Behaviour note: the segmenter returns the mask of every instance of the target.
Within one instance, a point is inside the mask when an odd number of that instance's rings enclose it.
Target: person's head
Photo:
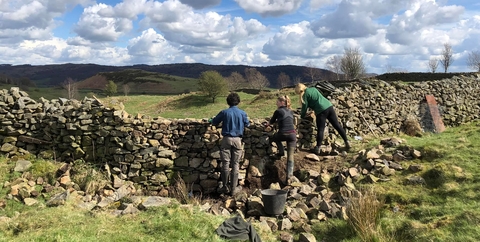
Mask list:
[[[284,106],[290,109],[291,107],[291,103],[290,98],[286,95],[282,95],[284,96],[279,96],[277,99],[277,100],[276,104],[278,108]]]
[[[236,106],[240,103],[240,99],[239,95],[235,92],[231,92],[227,97],[227,104],[230,106]]]
[[[300,103],[302,104],[304,103],[303,96],[307,87],[303,84],[302,83],[298,83],[295,88],[295,93],[298,94],[299,94],[300,98]]]

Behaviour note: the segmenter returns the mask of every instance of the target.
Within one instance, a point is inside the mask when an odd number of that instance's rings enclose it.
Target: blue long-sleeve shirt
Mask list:
[[[223,122],[222,127],[222,135],[225,136],[235,137],[239,137],[243,136],[244,128],[249,126],[249,121],[247,115],[244,111],[240,109],[236,106],[231,106],[231,107],[223,110],[218,113],[212,120],[212,125],[217,125]]]

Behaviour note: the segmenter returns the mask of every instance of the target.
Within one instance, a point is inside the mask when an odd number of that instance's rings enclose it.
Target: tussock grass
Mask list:
[[[45,179],[47,183],[53,184],[56,178],[56,172],[60,166],[60,165],[54,162],[42,159],[34,159],[32,163],[32,167],[30,169],[31,172],[34,177],[41,177]]]
[[[386,241],[387,239],[379,227],[379,221],[382,209],[384,204],[384,200],[379,196],[377,192],[370,188],[371,189],[364,189],[359,196],[355,196],[351,197],[348,203],[347,208],[348,223],[354,231],[356,231],[357,236],[363,241],[367,242],[372,241]]]
[[[80,189],[88,194],[93,194],[106,186],[112,182],[110,180],[105,173],[101,172],[91,164],[86,163],[82,160],[76,160],[72,166],[71,175],[71,180],[77,184],[80,188]]]
[[[187,189],[187,187],[184,181],[178,173],[177,173],[174,178],[173,184],[171,186],[171,193],[172,197],[177,199],[180,203],[185,204],[187,204],[189,199],[189,193]]]

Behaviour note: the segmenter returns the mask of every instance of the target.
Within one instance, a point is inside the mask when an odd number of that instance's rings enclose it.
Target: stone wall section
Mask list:
[[[94,98],[85,98],[80,101],[60,98],[51,100],[41,99],[37,101],[30,98],[27,93],[15,88],[8,90],[0,90],[0,153],[12,157],[32,154],[40,158],[67,162],[77,159],[83,159],[93,164],[105,167],[111,174],[115,187],[120,187],[127,180],[135,182],[152,195],[158,194],[170,183],[174,173],[179,172],[191,191],[200,191],[205,194],[215,191],[220,177],[220,153],[221,127],[212,126],[204,119],[175,119],[155,118],[139,115],[133,116],[126,113],[121,103],[105,104]],[[408,118],[422,119],[422,105],[426,95],[434,95],[441,110],[441,115],[446,126],[454,126],[478,119],[480,112],[480,76],[456,77],[439,81],[417,83],[410,85],[398,82],[390,83],[382,81],[356,82],[347,87],[340,88],[330,96],[340,120],[350,136],[401,132],[404,121]],[[268,155],[275,152],[275,147],[269,146],[269,138],[275,131],[270,127],[265,127],[262,119],[252,119],[250,127],[246,128],[244,137],[245,149],[240,178],[241,185],[248,172],[261,177],[261,167],[266,161]],[[314,146],[316,130],[309,119],[302,120],[296,119],[300,147],[309,147]],[[335,142],[335,136],[333,132],[328,137],[327,142]]]

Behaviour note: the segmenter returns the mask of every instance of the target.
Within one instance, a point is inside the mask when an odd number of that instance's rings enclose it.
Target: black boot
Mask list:
[[[285,154],[284,147],[282,143],[280,142],[275,143],[277,144],[278,151],[276,155],[275,156],[276,159],[281,159]]]
[[[232,176],[231,177],[231,184],[230,191],[232,196],[234,196],[238,191],[237,187],[238,185],[238,170],[237,172],[233,172]]]
[[[346,151],[350,151],[351,147],[349,142],[348,141],[347,139],[345,142],[345,149]]]
[[[222,170],[221,173],[221,177],[223,185],[219,190],[219,193],[223,193],[223,194],[231,192],[230,191],[228,184],[229,178],[229,171],[226,171]]]
[[[294,163],[294,157],[295,147],[288,147],[287,154],[287,172],[286,174],[287,184],[289,184],[289,179],[293,177]]]

